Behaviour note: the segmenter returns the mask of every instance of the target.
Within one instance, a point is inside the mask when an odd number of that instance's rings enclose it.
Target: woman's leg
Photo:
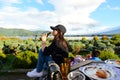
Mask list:
[[[41,72],[43,68],[44,63],[45,61],[44,60],[44,56],[41,48],[38,55],[38,60],[36,70],[38,71],[36,72]]]
[[[42,49],[40,49],[38,56],[38,60],[36,68],[30,72],[27,73],[27,76],[30,77],[40,77],[44,74],[42,70],[43,69],[47,68],[48,67],[47,64],[48,66],[48,61],[52,60],[51,59],[51,58],[52,57],[43,55]],[[46,64],[45,66],[43,65]]]
[[[48,67],[48,62],[51,61],[52,61],[52,57],[50,56],[45,56],[45,62],[44,69],[46,70]]]
[[[38,60],[36,70],[37,68],[37,72],[41,72],[43,70],[41,69],[46,69],[48,66],[48,61],[51,61],[52,59],[52,57],[50,56],[43,55],[42,49],[40,49],[38,56]]]

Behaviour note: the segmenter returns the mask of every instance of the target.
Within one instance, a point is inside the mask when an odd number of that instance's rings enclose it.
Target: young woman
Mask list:
[[[41,37],[42,43],[42,49],[40,49],[38,59],[37,67],[32,71],[27,73],[27,76],[30,77],[39,77],[43,75],[43,71],[42,70],[48,67],[48,61],[54,60],[56,64],[57,63],[59,65],[64,62],[64,58],[67,58],[68,56],[68,52],[73,50],[70,48],[72,47],[68,46],[68,45],[65,39],[64,40],[64,35],[66,32],[66,28],[62,25],[58,24],[60,25],[57,25],[54,27],[51,26],[50,28],[53,30],[52,34],[54,37],[53,41],[52,42],[47,48],[46,43],[47,34],[46,34]]]

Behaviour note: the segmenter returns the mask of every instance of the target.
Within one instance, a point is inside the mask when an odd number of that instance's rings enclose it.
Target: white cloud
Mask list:
[[[99,23],[89,17],[91,13],[91,12],[95,11],[98,6],[100,6],[101,3],[105,2],[105,0],[70,0],[72,1],[66,0],[50,0],[50,3],[54,5],[55,7],[55,13],[57,14],[59,22],[63,23],[64,25],[65,23],[68,28],[68,31],[72,31],[77,29],[77,30],[75,34],[76,34],[78,30],[79,33],[81,30],[81,29],[87,32],[84,33],[88,32],[87,29],[91,27],[86,26],[88,25],[91,24],[97,25],[95,24]]]
[[[113,10],[120,10],[120,7],[117,6],[113,7],[109,6],[111,5],[107,5],[107,8]]]
[[[0,2],[7,3],[21,3],[21,0],[0,0]]]
[[[0,0],[0,4],[1,3],[6,6],[10,6],[13,2],[14,3],[20,4],[21,2],[21,0]]]
[[[1,27],[10,28],[22,28],[30,30],[39,29],[37,28],[43,29],[47,28],[43,26],[48,26],[48,25],[50,26],[50,21],[53,21],[48,18],[51,18],[51,16],[54,16],[54,13],[48,11],[40,12],[35,8],[28,8],[28,10],[24,12],[20,11],[19,8],[11,7],[5,7],[1,10],[0,11],[0,21],[1,21],[0,25]],[[48,22],[49,22],[49,23],[45,23]]]
[[[38,3],[43,4],[42,0],[36,0]]]
[[[96,10],[98,6],[100,6],[101,3],[105,2],[105,0],[50,0],[49,3],[53,5],[55,9],[54,11],[39,11],[38,9],[30,7],[25,11],[20,11],[20,8],[13,7],[10,5],[8,5],[4,7],[0,10],[0,25],[1,27],[12,28],[22,28],[31,30],[36,29],[36,30],[40,29],[49,30],[49,26],[53,25],[53,26],[60,23],[66,26],[68,35],[70,33],[75,34],[80,33],[78,34],[89,33],[94,32],[91,27],[98,25],[98,22],[89,17],[92,12]],[[7,1],[7,3],[23,3],[19,1],[21,0],[5,0],[3,1]],[[35,0],[38,2],[43,4],[42,0]],[[89,25],[93,24],[92,25],[94,26],[87,26]],[[2,0],[0,0],[1,2]]]

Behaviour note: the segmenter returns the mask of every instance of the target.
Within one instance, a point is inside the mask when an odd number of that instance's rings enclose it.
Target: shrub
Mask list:
[[[88,40],[86,38],[86,37],[82,37],[82,41]]]
[[[90,51],[92,51],[93,47],[94,47],[93,44],[89,43],[91,44],[88,44],[86,49]]]
[[[109,39],[108,36],[104,35],[103,35],[101,39],[104,40],[108,40]]]
[[[38,54],[30,51],[26,51],[19,53],[16,57],[15,62],[14,60],[13,67],[16,68],[24,68],[24,69],[28,68],[32,68],[36,67],[37,62]]]
[[[101,51],[100,52],[100,57],[102,60],[113,59],[119,59],[119,57],[115,54],[113,49],[111,48],[107,49],[105,49]]]
[[[99,38],[98,36],[94,36],[93,39],[94,40],[96,41],[100,39]]]
[[[85,56],[87,56],[88,53],[89,55],[90,51],[88,50],[83,49],[80,51],[80,55]]]
[[[105,43],[102,43],[100,42],[97,47],[98,47],[98,49],[102,50],[106,48],[107,47]]]
[[[0,60],[3,62],[5,62],[6,55],[4,53],[0,52]]]
[[[6,55],[4,53],[0,52],[0,69],[2,69],[3,65],[3,64],[5,61]]]
[[[116,46],[120,46],[120,34],[115,34],[117,35],[113,35],[111,39],[111,43],[115,44]]]
[[[80,50],[80,49],[84,49],[85,48],[85,44],[84,44],[80,42],[75,42],[72,44],[73,54],[75,55],[79,54]]]
[[[120,46],[116,46],[114,49],[116,54],[120,56]]]
[[[7,54],[5,60],[5,61],[3,69],[8,70],[8,69],[12,69],[13,67],[12,68],[13,63],[16,58],[16,56],[11,54]]]

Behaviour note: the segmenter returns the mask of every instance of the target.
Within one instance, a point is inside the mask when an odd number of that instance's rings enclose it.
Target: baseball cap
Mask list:
[[[53,30],[60,30],[63,34],[66,33],[66,29],[63,25],[59,24],[54,27],[52,26],[49,27]]]

